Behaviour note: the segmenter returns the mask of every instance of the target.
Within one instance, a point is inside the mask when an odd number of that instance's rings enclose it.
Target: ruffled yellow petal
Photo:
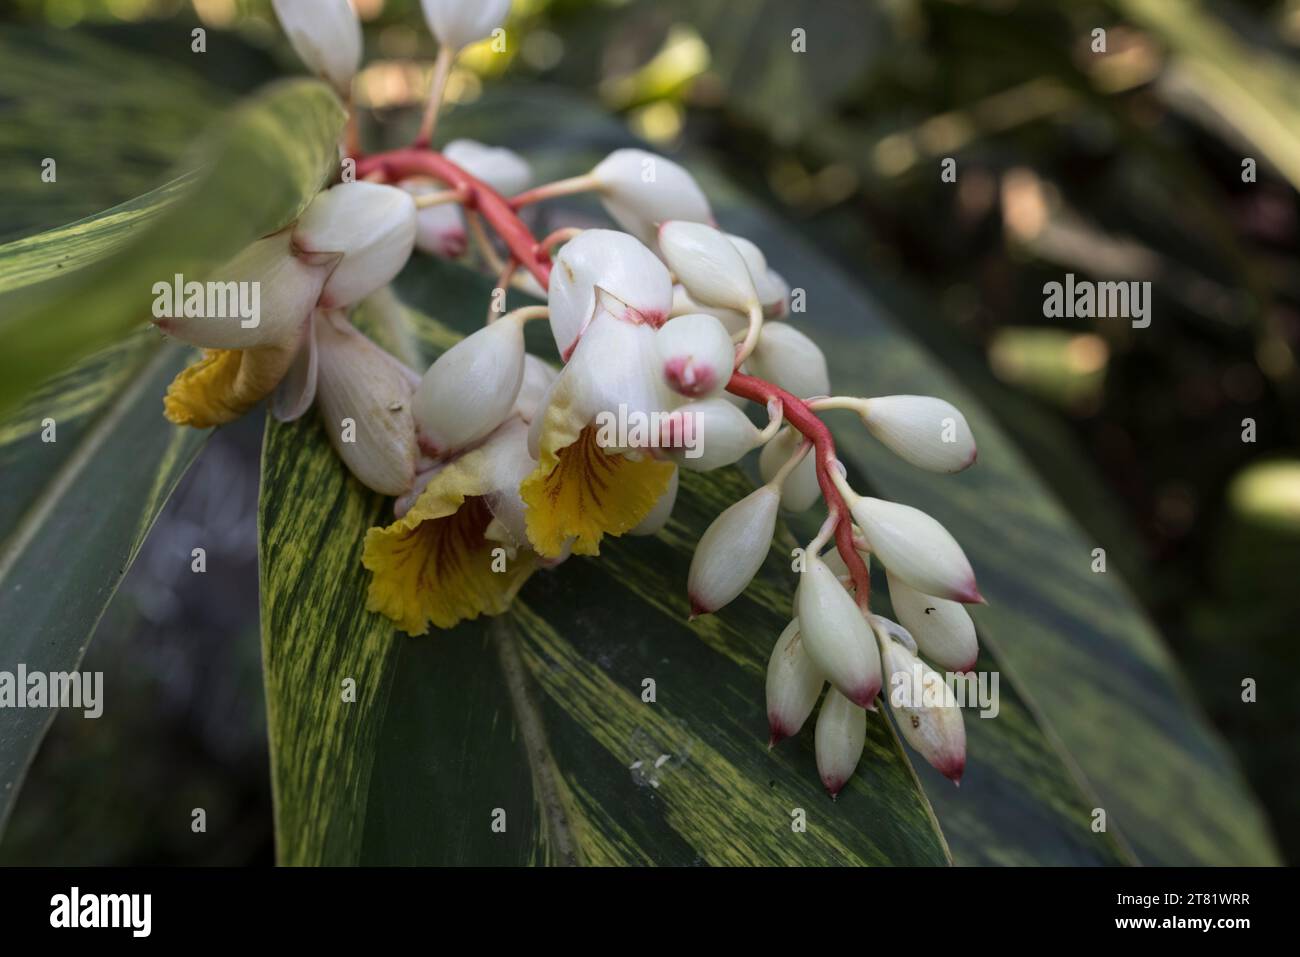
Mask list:
[[[537,564],[534,554],[526,551],[509,560],[492,552],[500,545],[483,537],[493,516],[483,496],[493,491],[482,452],[475,450],[436,474],[405,516],[387,527],[369,529],[363,546],[363,565],[373,573],[366,606],[394,620],[399,628],[412,636],[426,634],[430,623],[439,628],[449,628],[463,620],[502,613]]]
[[[207,349],[200,360],[181,371],[169,386],[164,401],[164,416],[174,424],[207,428],[227,423],[240,417],[273,391],[283,378],[292,362],[297,345],[276,345],[243,350]]]
[[[547,558],[559,557],[571,538],[575,555],[598,555],[601,538],[606,534],[619,536],[635,528],[649,513],[668,486],[675,469],[672,463],[606,453],[598,444],[595,426],[581,424],[567,405],[563,394],[557,394],[547,409],[541,437],[539,465],[520,487],[521,496],[528,507],[526,518],[527,534],[536,552]]]

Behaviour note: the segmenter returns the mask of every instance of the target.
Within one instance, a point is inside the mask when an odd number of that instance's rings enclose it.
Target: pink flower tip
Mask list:
[[[879,694],[881,686],[878,681],[867,685],[848,696],[850,701],[869,711],[876,711],[875,700]]]
[[[699,599],[694,595],[690,595],[689,598],[691,611],[687,621],[692,621],[701,616],[711,614],[714,609],[709,608]]]
[[[824,777],[822,780],[823,784],[831,798],[834,801],[847,782],[847,779],[833,779]]]

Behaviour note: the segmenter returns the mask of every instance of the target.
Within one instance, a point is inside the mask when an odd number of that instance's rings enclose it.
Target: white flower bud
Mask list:
[[[741,254],[722,232],[711,226],[678,220],[664,222],[659,231],[659,246],[665,260],[692,298],[707,305],[747,313],[759,301],[752,278]]]
[[[954,695],[941,676],[900,644],[886,638],[883,644],[885,671],[888,677],[887,694],[889,705],[904,739],[934,767],[955,783],[959,783],[966,763],[966,742],[963,717]]]
[[[514,406],[511,414],[517,415],[526,423],[532,423],[539,410],[544,408],[543,399],[557,377],[557,372],[550,364],[532,355],[526,354],[524,358],[524,368],[523,377]]]
[[[651,510],[639,524],[630,530],[629,534],[633,536],[647,536],[657,534],[667,523],[674,508],[679,486],[679,471],[675,469],[667,487]]]
[[[562,357],[567,360],[581,335],[595,315],[599,299],[619,319],[658,328],[665,322],[672,300],[672,283],[667,269],[647,247],[628,234],[610,230],[587,230],[560,248],[551,274],[548,295],[551,329]]]
[[[815,453],[810,449],[803,459],[784,480],[781,492],[781,507],[791,511],[800,512],[809,508],[821,498],[821,491],[817,476]],[[764,481],[770,481],[795,452],[803,440],[803,435],[788,426],[781,429],[777,436],[765,444],[760,454],[759,463],[760,473]]]
[[[169,336],[196,346],[218,349],[244,349],[287,342],[300,334],[338,257],[316,264],[293,255],[288,229],[250,244],[206,278],[213,282],[239,284],[256,296],[256,314],[250,319],[226,307],[224,317],[206,315],[207,305],[205,300],[202,316],[185,315],[184,302],[172,302],[172,315],[159,315],[155,324]]]
[[[808,336],[786,323],[764,323],[754,350],[746,361],[746,368],[751,374],[771,382],[800,399],[827,395],[830,391],[830,383],[826,360],[821,350]]]
[[[530,185],[532,178],[531,166],[522,156],[504,147],[490,146],[470,139],[459,139],[451,142],[442,151],[445,157],[471,174],[497,192],[507,196],[522,192]]]
[[[295,51],[309,68],[328,82],[346,99],[350,96],[351,81],[359,66],[362,54],[362,36],[359,22],[349,0],[273,0],[274,10]]]
[[[783,317],[788,313],[790,289],[788,282],[775,270],[769,269],[764,279],[756,283],[756,289],[763,304],[766,318],[771,319],[778,319]]]
[[[879,654],[869,626],[855,600],[821,558],[808,553],[796,596],[796,614],[801,623],[804,646],[821,673],[850,700],[862,707],[874,709],[873,701],[880,689],[881,681]]]
[[[508,315],[489,324],[452,346],[435,361],[421,379],[415,398],[414,411],[422,451],[431,456],[444,456],[450,452],[468,447],[489,434],[509,415],[515,404],[524,377],[525,349],[522,319]]]
[[[423,13],[430,29],[441,44],[453,50],[459,50],[488,36],[504,23],[510,9],[510,0],[422,0]]]
[[[301,252],[313,255],[342,252],[343,257],[327,281],[319,303],[322,308],[342,308],[352,305],[389,282],[402,268],[412,253],[416,231],[416,208],[410,195],[404,190],[380,184],[359,181],[336,185],[318,195],[300,219],[293,233],[293,243]]]
[[[969,614],[960,603],[924,594],[914,589],[892,574],[887,575],[890,598],[897,618],[912,636],[921,652],[944,670],[955,672],[967,672],[975,669],[979,652],[976,630]]]
[[[414,482],[417,449],[411,405],[414,374],[355,329],[340,311],[318,313],[313,324],[317,347],[317,399],[325,430],[337,454],[362,484],[387,496],[401,496]]]
[[[655,245],[658,225],[671,219],[711,224],[712,216],[708,201],[690,173],[675,162],[639,149],[620,149],[611,153],[591,173],[600,182],[600,196],[607,213],[623,228],[649,246]]]
[[[970,466],[976,459],[976,445],[966,420],[960,411],[950,403],[934,397],[906,395],[894,395],[861,400],[858,410],[863,422],[876,438],[901,458],[921,468],[936,472],[956,473]]]
[[[694,552],[688,576],[688,591],[693,617],[717,611],[742,593],[759,570],[771,546],[779,503],[779,494],[766,484],[724,510],[705,531]]]
[[[758,445],[761,438],[759,430],[742,411],[720,397],[683,404],[665,418],[659,442],[667,457],[682,467],[695,471],[703,472],[733,464]]]
[[[784,311],[783,307],[788,288],[783,279],[769,268],[765,255],[751,240],[729,233],[727,237],[743,258],[753,280],[758,299],[766,315],[779,314]]]
[[[866,732],[866,711],[832,687],[821,705],[815,732],[815,749],[817,765],[822,782],[833,798],[840,792],[854,772],[862,755]]]
[[[855,521],[861,528],[871,550],[895,577],[924,594],[965,603],[982,602],[973,571],[962,549],[947,530],[933,518],[916,508],[875,498],[850,495],[849,506]]]
[[[733,372],[735,347],[722,323],[715,317],[704,314],[691,314],[670,319],[656,333],[656,346],[664,367],[664,376],[669,388],[682,395],[693,398],[706,398],[720,394],[725,388]]]
[[[696,302],[682,284],[678,283],[673,286],[673,299],[669,315],[673,318],[686,315],[701,313],[712,316],[720,321],[730,336],[747,330],[749,318],[733,310],[716,308]]]
[[[796,617],[782,632],[769,659],[766,682],[766,698],[770,732],[769,747],[798,733],[814,707],[825,683],[825,679],[815,666],[804,648],[799,630],[799,622]]]
[[[417,225],[415,243],[416,248],[428,254],[450,259],[458,258],[464,254],[468,247],[466,228],[460,209],[454,203],[417,208],[416,217]],[[444,191],[445,187],[428,177],[416,177],[401,181],[398,186],[415,197]]]

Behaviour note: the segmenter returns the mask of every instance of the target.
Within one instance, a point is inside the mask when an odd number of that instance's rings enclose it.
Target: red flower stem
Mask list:
[[[736,372],[727,384],[727,391],[763,405],[773,399],[782,402],[785,420],[814,445],[816,473],[823,497],[829,509],[836,517],[835,542],[854,583],[856,601],[863,610],[867,610],[870,594],[869,574],[864,562],[854,546],[851,514],[831,476],[831,470],[837,468],[834,440],[829,428],[806,403],[766,380]]]
[[[466,194],[465,209],[478,211],[492,226],[506,244],[513,258],[531,273],[544,288],[548,285],[551,262],[549,254],[539,247],[536,239],[505,198],[438,152],[419,148],[405,148],[358,158],[356,173],[358,180],[379,172],[389,183],[415,176],[424,176],[439,180],[451,188],[461,190]]]
[[[363,179],[377,173],[389,183],[413,176],[427,176],[466,193],[465,209],[479,212],[506,244],[515,262],[528,269],[545,290],[548,286],[552,263],[544,241],[540,243],[518,216],[511,202],[435,150],[416,146],[357,158],[357,179]],[[826,504],[836,517],[835,541],[854,583],[857,604],[865,610],[869,602],[870,582],[866,565],[854,546],[851,513],[833,480],[831,470],[837,468],[833,435],[816,413],[803,401],[766,380],[736,372],[729,381],[727,391],[765,406],[774,399],[782,403],[785,419],[814,445],[817,478]]]

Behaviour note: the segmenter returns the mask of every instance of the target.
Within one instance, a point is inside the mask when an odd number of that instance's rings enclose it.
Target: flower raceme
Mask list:
[[[179,375],[164,400],[167,418],[203,428],[232,420],[269,396],[275,417],[291,422],[314,406],[338,459],[362,485],[393,500],[393,521],[367,531],[361,561],[371,575],[366,605],[412,636],[505,610],[529,576],[576,555],[598,556],[607,537],[656,534],[671,521],[682,471],[707,472],[734,464],[756,449],[762,484],[722,511],[700,537],[685,580],[691,618],[720,612],[741,598],[769,558],[781,511],[803,512],[824,501],[827,521],[797,559],[791,618],[768,659],[766,696],[772,746],[801,731],[822,701],[814,732],[819,775],[833,796],[851,780],[881,693],[909,746],[956,781],[966,761],[963,718],[951,695],[893,695],[907,674],[921,683],[975,667],[980,649],[966,604],[982,601],[971,566],[956,541],[936,520],[913,508],[855,492],[821,413],[852,410],[876,440],[916,467],[948,474],[972,465],[976,448],[967,420],[946,400],[922,396],[834,397],[827,358],[809,335],[785,322],[789,287],[755,243],[717,228],[706,194],[682,165],[640,150],[616,150],[587,173],[529,189],[531,170],[522,156],[487,144],[458,139],[437,153],[430,145],[447,71],[458,50],[491,34],[508,15],[509,1],[422,0],[425,16],[441,47],[430,102],[415,147],[356,159],[359,180],[324,189],[296,222],[253,243],[211,273],[214,280],[258,285],[257,321],[191,315],[187,308],[156,319],[165,334],[206,349],[203,359]],[[472,244],[482,265],[504,290],[528,285],[546,304],[496,312],[484,326],[442,353],[422,374],[381,349],[353,324],[349,312],[368,296],[381,296],[415,250],[465,259]],[[303,62],[346,95],[359,61],[359,34],[350,3],[275,1],[276,12]],[[516,211],[535,202],[594,191],[618,229],[560,229],[539,242]],[[872,613],[868,560],[883,566],[899,625]],[[546,318],[559,367],[526,353],[524,324]],[[649,428],[609,429],[611,418],[652,423]]]

